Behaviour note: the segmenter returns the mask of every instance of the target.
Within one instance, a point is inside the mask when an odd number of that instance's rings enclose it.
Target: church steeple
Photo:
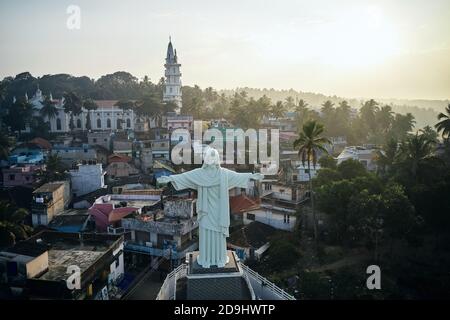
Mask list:
[[[167,102],[170,101],[175,102],[178,107],[176,111],[179,113],[181,106],[182,102],[181,85],[181,77],[180,68],[181,64],[178,63],[177,51],[173,47],[171,37],[169,37],[169,41],[167,49],[166,59],[165,66],[165,83],[163,95],[163,100]]]
[[[173,46],[171,41],[171,37],[169,35],[169,42],[167,50],[166,59],[166,63],[174,63],[174,58],[175,56]]]

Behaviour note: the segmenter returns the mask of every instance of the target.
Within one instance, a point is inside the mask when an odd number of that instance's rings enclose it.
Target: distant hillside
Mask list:
[[[371,99],[369,98],[348,98],[336,96],[327,96],[323,94],[297,91],[292,89],[286,90],[264,89],[258,89],[245,87],[228,90],[221,90],[220,93],[231,95],[238,91],[246,91],[250,97],[257,99],[264,95],[268,96],[273,101],[283,101],[290,96],[297,100],[304,99],[311,107],[320,107],[321,104],[327,100],[330,100],[337,105],[340,101],[347,100],[352,107],[359,109],[363,101]],[[393,111],[402,114],[410,113],[416,118],[416,128],[421,128],[427,125],[433,126],[437,121],[437,116],[439,112],[443,112],[445,108],[450,102],[450,100],[430,100],[384,99],[375,99],[381,104],[388,104],[392,106]]]

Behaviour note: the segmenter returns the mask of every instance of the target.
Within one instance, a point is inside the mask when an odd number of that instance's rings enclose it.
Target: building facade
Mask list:
[[[67,207],[70,201],[70,185],[68,181],[63,181],[59,182],[55,182],[47,183],[34,191],[31,208],[32,220],[33,227],[40,225],[47,225],[52,220],[54,216],[64,211]]]
[[[69,173],[71,177],[72,189],[72,194],[77,197],[87,194],[94,191],[105,187],[104,178],[105,172],[102,168],[102,164],[81,164],[83,165],[78,165],[77,169],[70,170]]]

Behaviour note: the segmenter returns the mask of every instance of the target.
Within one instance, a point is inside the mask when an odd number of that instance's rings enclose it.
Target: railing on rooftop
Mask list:
[[[264,300],[296,300],[294,297],[265,278],[244,264],[239,262],[239,263],[245,274],[248,278],[255,293],[257,299]]]
[[[249,287],[252,299],[253,300],[296,300],[294,297],[265,278],[245,265],[239,262],[243,272],[244,279]],[[182,264],[170,272],[167,276],[157,296],[156,300],[176,300],[177,280],[186,277],[188,265],[186,264]]]
[[[182,264],[176,268],[171,272],[168,274],[157,296],[156,300],[175,300],[176,296],[176,280],[186,276],[187,265],[186,264]]]

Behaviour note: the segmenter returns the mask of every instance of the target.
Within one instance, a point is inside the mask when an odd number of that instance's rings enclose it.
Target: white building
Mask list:
[[[304,166],[301,161],[296,162],[298,164],[296,167],[297,173],[297,178],[296,180],[300,182],[308,182],[309,180],[309,171],[311,174],[311,178],[314,178],[317,174],[318,170],[320,170],[320,164],[316,163],[315,167],[311,164],[309,170],[306,162]]]
[[[91,130],[98,131],[106,131],[126,129],[134,130],[135,120],[135,115],[133,110],[128,110],[124,111],[116,106],[115,107],[116,100],[94,100],[98,107],[98,109],[90,111],[90,120]],[[64,112],[64,98],[57,100],[53,99],[51,92],[48,97],[53,101],[57,110],[56,117],[49,119],[46,116],[44,120],[50,123],[50,131],[63,133],[71,131],[69,126],[70,120],[70,114]],[[45,98],[38,86],[37,91],[29,101],[35,109],[35,114],[40,116],[40,110],[42,109]],[[81,114],[73,117],[74,126],[74,130],[87,130],[87,116],[88,110],[83,108]]]
[[[163,95],[163,101],[170,101],[174,102],[178,105],[178,109],[176,111],[178,114],[182,106],[181,77],[180,66],[182,65],[178,63],[178,59],[176,50],[174,50],[170,39],[167,50],[166,61],[164,66],[165,68],[165,85]]]
[[[348,159],[352,159],[356,160],[360,162],[365,166],[367,170],[372,171],[377,169],[375,158],[377,149],[374,149],[370,147],[358,146],[352,146],[344,148],[337,158],[337,165]]]
[[[104,178],[105,172],[102,168],[102,164],[85,164],[77,166],[79,167],[75,170],[70,170],[69,173],[71,177],[72,189],[72,194],[77,197],[81,196],[105,187]]]

